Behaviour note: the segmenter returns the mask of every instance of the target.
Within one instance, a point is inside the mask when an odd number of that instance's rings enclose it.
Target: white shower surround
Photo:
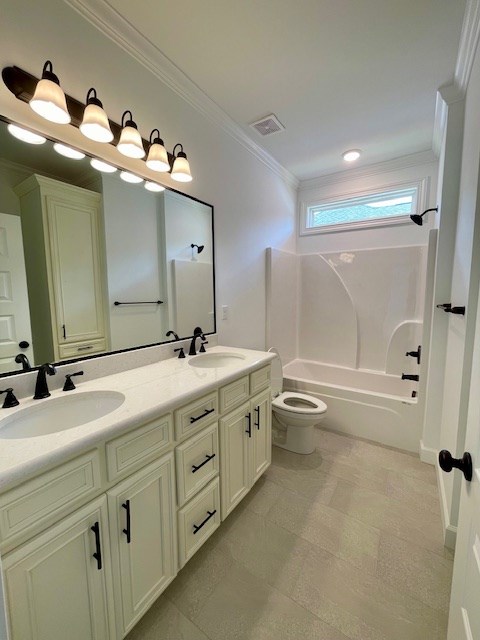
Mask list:
[[[302,392],[318,398],[327,404],[328,409],[322,422],[322,427],[375,441],[390,446],[417,453],[421,434],[417,401],[411,398],[413,384],[402,380],[397,376],[378,372],[357,370],[305,360],[296,359],[283,367],[284,390]]]

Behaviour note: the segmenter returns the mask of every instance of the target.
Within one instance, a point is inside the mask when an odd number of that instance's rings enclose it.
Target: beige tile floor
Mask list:
[[[318,429],[316,433],[317,450],[309,456],[300,456],[274,447],[272,465],[244,500],[189,563],[127,638],[127,640],[439,640],[445,639],[453,555],[443,548],[439,507],[434,469],[413,456],[366,442]]]

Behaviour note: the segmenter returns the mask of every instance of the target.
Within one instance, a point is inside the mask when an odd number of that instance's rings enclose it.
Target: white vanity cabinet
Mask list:
[[[125,432],[106,438],[91,449],[0,494],[0,545],[4,587],[11,640],[122,640],[186,563],[215,531],[271,463],[271,397],[269,383],[269,365],[247,375],[242,375],[225,385],[198,393],[198,397],[166,414],[155,417]]]
[[[15,188],[21,204],[21,212],[35,360],[39,362],[56,361],[103,351],[107,348],[105,328],[101,217],[102,198],[100,194],[37,175],[33,175]]]
[[[256,390],[262,387],[268,387],[239,406],[234,410],[221,417],[219,422],[220,434],[221,466],[221,495],[222,521],[243,498],[271,463],[271,394],[269,384],[269,375],[270,367],[263,367],[260,378],[257,372],[251,373],[248,387],[236,384],[238,389],[237,399],[242,400],[245,395],[245,388]],[[232,399],[229,404],[236,404]]]
[[[108,526],[107,499],[103,496],[69,516],[2,559],[5,587],[10,617],[10,636],[12,640],[103,640],[114,638],[111,600],[112,594]]]
[[[110,528],[111,549],[117,631],[117,638],[123,638],[177,574],[176,554],[175,500],[174,455],[170,453],[159,461],[152,464],[116,486],[107,493]]]

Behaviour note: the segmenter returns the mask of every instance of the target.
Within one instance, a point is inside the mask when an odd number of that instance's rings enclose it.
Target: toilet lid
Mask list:
[[[300,415],[317,415],[325,413],[327,410],[327,406],[321,399],[306,394],[295,392],[284,392],[272,401],[272,406],[287,412],[291,412]],[[299,400],[298,404],[295,400]]]
[[[272,396],[275,397],[279,395],[282,391],[283,387],[283,372],[281,359],[276,348],[273,347],[268,350],[271,354],[272,353],[276,354],[274,358],[271,363],[271,384]]]

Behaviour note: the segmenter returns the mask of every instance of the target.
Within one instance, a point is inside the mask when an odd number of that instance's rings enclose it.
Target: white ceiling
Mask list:
[[[453,80],[465,4],[465,0],[185,0],[178,2],[107,0],[109,4],[158,48],[241,127],[254,141],[262,146],[279,162],[301,180],[346,169],[340,154],[347,148],[361,148],[364,153],[358,164],[369,164],[431,149],[436,93],[437,88]],[[249,127],[250,122],[274,112],[286,128],[285,132],[263,137]]]

